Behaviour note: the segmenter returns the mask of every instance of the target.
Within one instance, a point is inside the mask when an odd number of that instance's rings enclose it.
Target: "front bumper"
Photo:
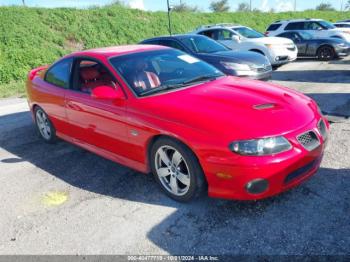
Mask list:
[[[323,138],[317,128],[317,122],[316,120],[301,130],[296,131],[285,137],[291,142],[293,148],[289,151],[272,156],[254,157],[248,156],[230,157],[226,159],[220,158],[215,161],[211,160],[206,162],[204,168],[208,182],[209,188],[209,196],[229,199],[244,200],[254,200],[261,199],[273,196],[296,186],[315,174],[320,166],[327,140]],[[308,151],[301,146],[296,138],[300,134],[307,130],[311,130],[316,133],[320,141],[320,145],[312,151]],[[268,187],[266,191],[256,194],[248,193],[247,186],[248,183],[258,179],[266,180],[268,183]],[[327,130],[329,126],[327,123]]]
[[[338,45],[335,49],[336,55],[339,57],[344,57],[349,55],[350,53],[350,47],[340,47]]]
[[[292,51],[286,48],[284,48],[270,49],[269,59],[272,66],[282,65],[293,61],[297,59],[297,56],[298,50],[296,46],[295,47]]]
[[[261,68],[254,70],[247,71],[243,71],[225,70],[224,72],[225,74],[235,76],[247,78],[257,80],[267,80],[271,79],[272,73],[272,67],[268,67],[270,68]]]

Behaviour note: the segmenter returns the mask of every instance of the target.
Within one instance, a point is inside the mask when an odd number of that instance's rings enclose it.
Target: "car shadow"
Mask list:
[[[306,70],[302,71],[296,70],[285,70],[287,71],[280,70],[276,70],[278,71],[273,71],[271,79],[277,81],[300,82],[323,83],[350,83],[350,70]]]
[[[11,165],[25,160],[45,171],[49,175],[54,176],[77,188],[110,197],[155,205],[174,207],[175,211],[150,230],[147,236],[153,243],[170,254],[292,254],[301,254],[317,252],[316,254],[336,254],[348,252],[349,239],[340,232],[350,232],[348,219],[343,216],[350,213],[349,179],[350,169],[339,169],[321,168],[317,175],[301,186],[278,196],[257,202],[253,201],[247,202],[220,200],[204,196],[188,204],[178,203],[166,197],[161,191],[151,175],[145,175],[105,159],[62,141],[55,144],[46,144],[38,136],[28,111],[0,117],[0,147],[14,156],[0,161]]]

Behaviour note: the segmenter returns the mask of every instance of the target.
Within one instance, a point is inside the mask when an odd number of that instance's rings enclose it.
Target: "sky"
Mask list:
[[[100,6],[111,3],[113,0],[25,0],[26,6],[46,7],[50,8],[55,7],[67,7],[86,8],[92,6]],[[252,0],[252,9],[257,8],[263,11],[268,11],[272,8],[277,11],[292,11],[294,8],[294,0]],[[121,0],[133,8],[152,11],[166,10],[167,6],[166,0]],[[342,4],[345,5],[346,0],[296,0],[297,6],[297,10],[299,11],[311,8],[316,8],[314,7],[321,3],[329,3],[339,10]],[[212,0],[182,0],[185,4],[198,6],[203,11],[209,11],[209,6]],[[22,0],[0,0],[0,5],[22,5]],[[239,3],[245,2],[249,3],[250,0],[228,0],[232,10],[236,10]],[[178,4],[181,0],[170,0],[171,4]]]

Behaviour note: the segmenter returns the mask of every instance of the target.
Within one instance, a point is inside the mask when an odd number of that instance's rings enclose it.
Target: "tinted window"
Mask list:
[[[267,31],[274,31],[278,29],[279,27],[280,29],[281,24],[271,24],[267,29]]]
[[[69,88],[70,77],[73,58],[68,58],[57,63],[50,68],[47,72],[44,80],[50,83],[63,88]]]
[[[293,23],[289,23],[285,28],[285,30],[304,30],[304,22],[291,22]]]
[[[198,34],[200,34],[206,36],[210,38],[215,39],[215,31],[217,30],[206,30],[208,31],[203,31]]]
[[[203,81],[203,76],[205,79],[215,77],[224,76],[221,72],[212,66],[206,63],[180,51],[172,49],[161,50],[142,52],[115,57],[110,60],[114,68],[118,71],[135,93],[141,96],[162,91],[167,88],[176,89],[184,86],[187,81],[194,85],[194,80],[199,78],[198,82]]]
[[[177,42],[173,40],[159,40],[159,44],[165,46],[166,46],[180,50],[185,51],[183,47]]]
[[[202,36],[194,36],[192,37],[185,37],[181,39],[181,42],[194,53],[214,53],[222,51],[226,51],[230,49],[209,38]]]

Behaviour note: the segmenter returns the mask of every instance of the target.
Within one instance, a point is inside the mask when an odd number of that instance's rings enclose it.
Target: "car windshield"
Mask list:
[[[214,53],[224,51],[228,51],[229,49],[221,44],[207,37],[203,36],[193,36],[189,37],[185,37],[179,40],[192,51],[196,53]]]
[[[298,32],[302,38],[302,39],[307,40],[309,40],[313,38],[314,37],[310,34],[306,32],[300,32],[302,31]]]
[[[329,22],[325,21],[318,21],[318,23],[322,25],[324,28],[328,29],[332,29],[336,28],[334,25]]]
[[[233,30],[237,32],[243,36],[247,38],[259,38],[266,37],[261,33],[246,27],[239,27],[237,28],[233,28]]]
[[[140,52],[111,58],[110,61],[113,66],[120,74],[127,83],[138,96],[144,96],[166,91],[167,90],[180,88],[202,82],[210,81],[222,76],[224,76],[224,74],[212,66],[200,60],[182,52],[174,49],[164,49],[162,50]]]

